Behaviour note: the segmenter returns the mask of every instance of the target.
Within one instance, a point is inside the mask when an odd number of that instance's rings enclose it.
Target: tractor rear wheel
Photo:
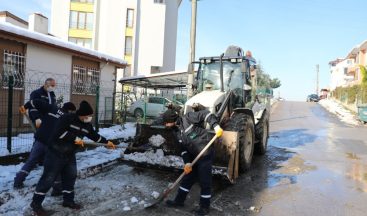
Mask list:
[[[236,113],[234,114],[233,114],[229,122],[228,127],[226,127],[226,130],[233,131],[235,131],[239,133],[239,151],[240,155],[239,162],[240,172],[244,172],[250,168],[252,160],[254,149],[254,140],[255,136],[254,131],[254,123],[252,117],[243,113]]]

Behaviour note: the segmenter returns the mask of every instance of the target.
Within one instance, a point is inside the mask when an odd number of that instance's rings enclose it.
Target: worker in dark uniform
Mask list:
[[[50,134],[50,133],[54,128],[57,121],[60,117],[66,113],[72,112],[76,110],[76,108],[74,104],[70,102],[65,103],[62,108],[58,109],[56,105],[49,104],[42,99],[34,99],[36,100],[31,100],[19,109],[21,113],[25,113],[27,109],[37,109],[41,113],[43,122],[41,126],[37,130],[34,137],[35,141],[29,156],[27,160],[21,169],[16,175],[14,179],[14,188],[20,188],[24,187],[24,182],[26,178],[36,165],[42,161],[43,161],[46,151]],[[55,182],[54,189],[50,195],[55,196],[61,195],[61,183],[59,178]]]
[[[56,105],[56,97],[54,92],[55,90],[56,85],[56,81],[52,78],[47,78],[45,81],[44,85],[39,88],[31,92],[30,96],[30,100],[41,99],[51,105]],[[43,114],[36,108],[32,108],[30,109],[29,110],[29,114],[30,118],[35,124],[36,128],[39,128],[42,122],[42,118]]]
[[[30,206],[36,215],[42,215],[46,213],[42,206],[45,195],[51,187],[57,175],[61,173],[63,200],[62,206],[74,209],[79,209],[83,207],[74,201],[74,186],[77,175],[76,152],[79,148],[84,147],[83,137],[87,137],[96,142],[103,143],[107,143],[109,148],[115,148],[114,144],[106,139],[95,131],[91,123],[93,110],[87,101],[82,101],[78,110],[74,113],[63,115],[58,121],[49,141],[50,145],[45,157],[43,174],[38,183]]]
[[[212,174],[212,165],[214,157],[214,148],[209,148],[203,156],[202,156],[192,168],[190,163],[210,141],[212,137],[204,127],[207,123],[215,130],[216,136],[220,137],[222,135],[223,131],[219,125],[215,115],[204,109],[200,109],[195,112],[190,112],[181,117],[172,109],[168,109],[163,116],[165,126],[173,129],[176,135],[176,137],[182,149],[181,155],[185,164],[184,169],[185,175],[181,183],[177,194],[174,200],[167,200],[166,204],[170,207],[183,207],[185,199],[196,179],[198,179],[201,188],[200,203],[200,207],[195,210],[196,215],[206,215],[209,213],[211,196]]]

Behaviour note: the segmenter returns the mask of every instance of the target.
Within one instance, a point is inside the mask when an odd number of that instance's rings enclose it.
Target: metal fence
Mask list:
[[[2,86],[0,86],[0,159],[6,156],[28,152],[31,150],[33,142],[33,134],[30,126],[27,120],[18,111],[19,107],[25,104],[29,99],[31,92],[43,86],[45,79],[51,77],[55,79],[57,84],[55,92],[58,106],[66,102],[71,101],[78,107],[81,100],[87,100],[92,106],[94,110],[94,126],[98,129],[100,127],[108,126],[119,121],[116,114],[121,113],[116,111],[116,97],[115,88],[111,82],[105,83],[99,81],[94,86],[87,89],[87,92],[80,91],[77,93],[73,92],[73,84],[70,77],[66,75],[35,71],[31,70],[24,74],[32,74],[32,77],[15,77],[10,74],[2,73],[1,78]],[[96,72],[91,71],[93,76]]]

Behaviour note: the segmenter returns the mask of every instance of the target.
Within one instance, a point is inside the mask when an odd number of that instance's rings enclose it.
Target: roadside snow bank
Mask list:
[[[355,115],[333,99],[323,99],[322,101],[321,99],[318,103],[330,112],[337,115],[340,120],[346,123],[354,125],[360,125],[360,124]]]
[[[12,137],[12,151],[10,154],[6,146],[7,141],[7,137],[0,137],[0,156],[12,155],[17,154],[30,152],[34,141],[33,137],[33,133],[29,133],[25,134],[20,134],[16,137]],[[128,122],[124,126],[119,125],[115,125],[111,127],[107,128],[100,128],[99,133],[101,135],[108,139],[124,139],[126,140],[135,136],[136,128],[136,123]],[[89,140],[86,137],[85,140]]]

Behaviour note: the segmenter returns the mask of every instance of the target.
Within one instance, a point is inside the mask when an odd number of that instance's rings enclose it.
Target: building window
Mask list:
[[[69,24],[69,28],[75,29],[92,30],[93,30],[93,23],[94,15],[93,13],[89,13],[77,11],[70,11],[70,17]]]
[[[132,55],[132,37],[128,36],[126,36],[125,39],[125,55]]]
[[[81,94],[96,95],[97,87],[98,86],[99,86],[100,75],[100,71],[96,68],[90,68],[77,65],[73,65],[72,89],[72,93],[75,94]]]
[[[93,4],[94,2],[94,0],[71,0],[71,2],[76,2],[85,3],[89,3]]]
[[[92,39],[85,38],[81,38],[69,37],[69,42],[72,42],[84,47],[88,48],[92,48]]]
[[[126,66],[123,73],[123,77],[131,77],[132,76],[131,73],[131,66]]]
[[[151,66],[151,74],[158,73],[162,72],[159,70],[162,69],[158,66]]]
[[[164,0],[154,0],[154,3],[163,4],[164,4]]]
[[[26,58],[22,53],[9,51],[8,50],[4,50],[3,61],[3,71],[1,79],[3,88],[4,87],[8,87],[9,81],[9,76],[13,76],[14,78],[14,87],[17,88],[24,88],[25,65],[26,59]]]
[[[132,28],[133,27],[134,15],[134,10],[132,9],[127,9],[126,22],[126,27]]]

